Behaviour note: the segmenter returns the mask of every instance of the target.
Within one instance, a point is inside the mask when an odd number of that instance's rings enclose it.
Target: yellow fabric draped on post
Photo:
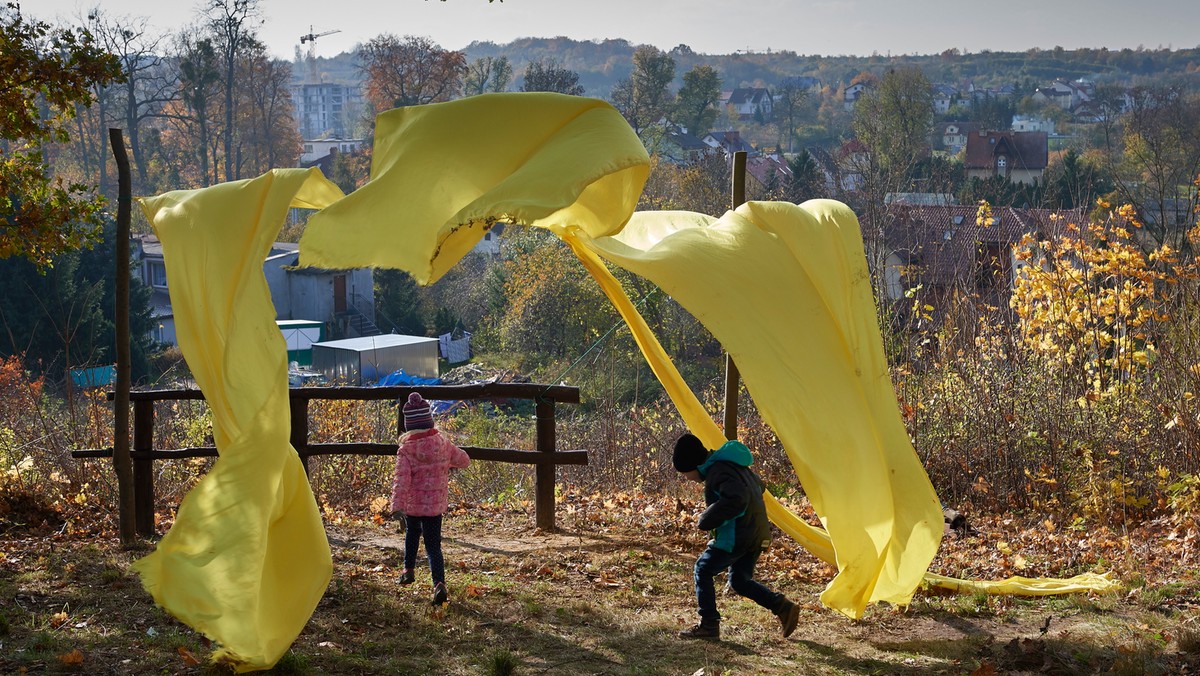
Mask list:
[[[152,553],[134,564],[153,600],[179,619],[220,644],[216,658],[228,659],[241,671],[268,668],[288,649],[323,595],[332,573],[332,560],[322,520],[297,453],[289,444],[290,422],[285,341],[278,327],[262,265],[290,207],[323,208],[343,195],[316,170],[274,170],[258,178],[191,191],[176,191],[140,201],[161,242],[180,348],[212,412],[213,434],[220,458],[182,501],[174,524]]]
[[[551,94],[497,94],[386,112],[378,116],[371,182],[346,198],[315,173],[277,170],[255,180],[165,195],[143,202],[162,240],[181,347],[213,410],[220,461],[182,504],[176,524],[155,553],[137,564],[148,589],[168,611],[220,642],[242,669],[270,666],[299,632],[329,578],[329,553],[315,505],[294,451],[287,444],[286,356],[260,267],[289,203],[325,209],[311,217],[300,245],[300,265],[334,268],[381,267],[405,269],[421,283],[432,283],[457,262],[497,221],[550,229],[568,244],[619,311],[688,427],[713,448],[723,441],[721,432],[682,378],[605,263],[615,264],[656,283],[699,319],[734,357],[757,406],[785,448],[824,528],[809,525],[768,494],[771,520],[839,571],[821,596],[823,603],[853,618],[875,601],[905,604],[921,583],[1000,593],[1046,594],[1111,587],[1112,581],[1088,573],[1068,580],[962,581],[926,573],[944,530],[939,502],[902,425],[884,357],[857,218],[845,205],[827,200],[794,204],[751,202],[717,219],[692,212],[634,212],[650,163],[639,139],[612,106],[597,100]],[[279,593],[286,578],[290,596]],[[292,577],[280,573],[285,560]]]

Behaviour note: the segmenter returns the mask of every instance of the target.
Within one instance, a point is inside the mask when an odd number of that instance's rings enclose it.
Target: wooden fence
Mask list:
[[[308,407],[311,400],[405,400],[412,391],[429,400],[482,400],[509,399],[532,400],[536,406],[534,451],[461,446],[473,460],[535,464],[535,522],[537,527],[547,531],[555,530],[555,481],[557,465],[587,465],[587,450],[556,451],[555,403],[580,403],[579,388],[553,385],[509,383],[486,384],[388,387],[331,387],[290,389],[291,428],[290,441],[308,471],[307,458],[318,455],[394,455],[397,447],[394,439],[387,442],[329,443],[310,444],[308,440]],[[155,402],[177,400],[204,400],[203,394],[195,389],[132,391],[130,396],[133,412],[132,459],[135,527],[138,533],[147,537],[155,535],[153,461],[218,456],[216,448],[211,446],[177,449],[154,449]],[[73,450],[74,458],[112,458],[113,448]],[[403,432],[402,411],[397,405],[397,433]]]

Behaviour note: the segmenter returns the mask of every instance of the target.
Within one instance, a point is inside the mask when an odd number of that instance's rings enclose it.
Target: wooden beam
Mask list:
[[[726,352],[725,361],[726,370],[724,385],[725,389],[724,408],[724,432],[727,439],[732,440],[737,439],[738,421],[738,407],[740,380],[740,374],[734,361],[730,355]],[[734,152],[731,185],[731,208],[736,209],[745,202],[746,162],[747,155],[745,151]]]

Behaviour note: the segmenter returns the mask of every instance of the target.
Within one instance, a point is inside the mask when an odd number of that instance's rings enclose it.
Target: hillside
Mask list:
[[[684,44],[670,49],[680,76],[696,65],[711,65],[721,73],[725,89],[740,86],[773,86],[788,76],[811,76],[836,89],[864,71],[881,74],[894,67],[913,66],[920,68],[932,82],[969,83],[987,87],[1003,84],[1037,84],[1059,78],[1071,79],[1088,78],[1099,84],[1133,85],[1167,81],[1195,86],[1200,84],[1200,48],[1170,50],[1146,49],[1065,49],[964,53],[952,49],[935,55],[818,56],[787,51],[714,55],[696,53]],[[512,89],[520,88],[520,75],[530,61],[551,57],[578,73],[588,96],[607,97],[615,83],[630,74],[632,53],[637,46],[625,40],[581,41],[557,36],[553,38],[525,38],[501,45],[489,42],[473,42],[462,49],[469,60],[490,56],[505,56],[512,62],[516,76]],[[355,82],[359,77],[352,53],[343,53],[331,58],[317,58],[317,67],[327,82]],[[302,77],[308,67],[296,64],[296,78]]]

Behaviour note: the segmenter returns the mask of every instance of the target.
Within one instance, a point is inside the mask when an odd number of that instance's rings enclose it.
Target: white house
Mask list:
[[[301,166],[310,166],[319,160],[333,153],[354,153],[361,149],[366,142],[362,139],[325,138],[327,139],[318,139],[304,140],[300,160]]]
[[[867,89],[867,84],[860,82],[847,86],[843,93],[844,109],[852,111],[857,101]]]
[[[739,88],[731,91],[725,104],[737,115],[738,119],[745,120],[753,119],[757,116],[762,119],[770,119],[773,111],[773,98],[766,88]]]
[[[1011,128],[1014,132],[1044,132],[1050,135],[1055,134],[1055,125],[1054,121],[1047,118],[1027,115],[1014,115]]]

